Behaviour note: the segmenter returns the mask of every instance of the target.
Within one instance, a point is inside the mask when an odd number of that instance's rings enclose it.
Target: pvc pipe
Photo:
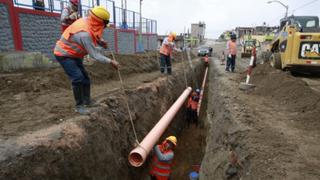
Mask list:
[[[197,116],[199,117],[201,105],[203,97],[205,85],[206,84],[206,80],[208,71],[208,67],[206,67],[206,68],[202,84],[200,95],[199,101],[197,109]]]
[[[147,157],[151,150],[157,142],[167,128],[170,123],[184,103],[188,97],[192,90],[192,89],[193,88],[189,87],[185,89],[185,90],[170,108],[162,117],[149,133],[148,133],[139,145],[134,149],[130,152],[128,159],[130,164],[135,167],[140,167],[145,161]]]

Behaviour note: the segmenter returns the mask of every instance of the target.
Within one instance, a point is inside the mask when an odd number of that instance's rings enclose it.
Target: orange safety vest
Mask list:
[[[160,49],[160,54],[166,55],[167,56],[171,56],[173,49],[173,47],[172,47],[167,44],[162,43],[162,45]],[[173,38],[169,36],[169,37],[166,38],[170,43],[173,42]]]
[[[204,60],[207,64],[208,62],[208,57],[205,57]]]
[[[168,180],[171,173],[171,168],[173,165],[172,161],[167,162],[163,162],[159,161],[157,155],[154,155],[151,168],[150,174],[156,177],[157,179],[158,180]],[[171,149],[163,152],[161,152],[165,154],[169,153],[171,153],[173,152]],[[161,150],[161,146],[163,145],[157,145]]]
[[[60,39],[60,40],[57,41],[56,46],[54,50],[54,55],[59,56],[67,57],[82,58],[86,55],[88,54],[87,50],[81,45],[72,41],[71,40],[72,35],[77,33],[80,32],[88,32],[90,35],[93,41],[94,45],[97,45],[98,37],[102,36],[103,28],[101,32],[99,25],[96,29],[99,29],[95,32],[93,32],[91,27],[90,29],[89,24],[92,23],[96,23],[94,19],[89,17],[87,18],[81,18],[76,21],[67,28],[63,33]],[[100,30],[99,32],[97,31]]]
[[[191,97],[191,100],[190,105],[192,110],[197,110],[198,104],[199,103],[195,100],[193,100],[193,97],[195,96]]]
[[[236,42],[234,42],[231,40],[229,40],[228,44],[229,48],[228,46],[229,52],[231,55],[236,55],[237,53],[237,46]]]

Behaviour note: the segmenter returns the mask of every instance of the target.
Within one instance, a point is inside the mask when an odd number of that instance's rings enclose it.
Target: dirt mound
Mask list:
[[[309,124],[309,128],[319,127],[320,123],[317,118],[313,118],[320,112],[320,100],[319,93],[311,89],[307,83],[300,78],[293,76],[289,73],[274,69],[268,64],[262,64],[264,65],[259,65],[254,69],[253,74],[252,83],[256,85],[256,90],[252,93],[255,95],[266,96],[264,97],[269,98],[277,104],[279,109],[283,109],[288,112],[296,114],[292,118],[297,121],[300,121]]]
[[[269,64],[263,64],[265,65],[260,65],[255,68],[254,71],[252,80],[257,86],[255,93],[260,95],[269,96],[284,105],[288,105],[289,110],[296,111],[304,112],[309,110],[313,110],[315,108],[314,106],[320,107],[318,103],[320,99],[318,93],[314,91],[302,80],[282,71],[273,69]]]
[[[74,115],[73,108],[73,97],[70,89],[71,83],[61,67],[55,68],[22,70],[11,73],[4,74],[0,74],[0,119],[1,135],[12,136],[27,131],[31,131],[58,123]],[[120,62],[121,68],[120,70],[125,80],[134,74],[146,73],[158,70],[159,66],[156,52],[151,52],[146,54],[130,55],[116,55],[116,60]],[[94,90],[99,86],[104,86],[97,91],[103,93],[107,90],[119,85],[117,72],[113,70],[109,64],[104,64],[95,62],[85,66],[90,76]],[[140,83],[139,79],[144,77],[139,77],[134,82]]]

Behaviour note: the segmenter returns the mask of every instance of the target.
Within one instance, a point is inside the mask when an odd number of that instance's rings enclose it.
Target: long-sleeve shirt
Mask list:
[[[157,145],[154,147],[154,151],[159,160],[159,161],[164,162],[168,162],[173,160],[174,156],[174,155],[173,151],[170,151],[166,153],[162,153],[159,147],[159,145]]]
[[[98,61],[105,63],[110,63],[111,61],[111,60],[103,55],[102,56],[101,49],[102,48],[96,47],[93,43],[92,39],[89,34],[90,33],[84,32],[79,32],[71,36],[71,41],[72,41],[80,45],[86,49],[91,58],[92,58]]]

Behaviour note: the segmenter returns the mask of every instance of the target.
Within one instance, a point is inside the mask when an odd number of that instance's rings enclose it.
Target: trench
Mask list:
[[[136,168],[130,166],[127,159],[129,153],[133,148],[135,144],[135,140],[125,104],[126,100],[128,100],[137,134],[140,142],[144,137],[180,95],[185,88],[182,66],[178,66],[172,76],[162,76],[151,82],[146,82],[136,88],[126,89],[126,96],[112,91],[100,96],[98,100],[102,106],[95,108],[93,113],[89,116],[71,118],[64,122],[50,127],[44,130],[39,130],[27,136],[16,138],[13,144],[6,144],[13,147],[8,152],[4,152],[6,158],[1,159],[0,168],[1,179],[115,179],[143,179],[148,177],[151,156],[142,167]],[[200,114],[200,124],[198,128],[193,125],[186,127],[185,110],[186,109],[182,108],[159,141],[162,141],[167,135],[175,135],[178,139],[178,146],[176,150],[175,165],[172,174],[172,179],[188,179],[188,175],[195,165],[200,165],[205,149],[206,123],[206,100],[202,105],[202,110]],[[195,66],[194,73],[188,73],[188,85],[196,88],[196,84],[201,84],[204,71],[204,66],[201,61],[195,61]]]

